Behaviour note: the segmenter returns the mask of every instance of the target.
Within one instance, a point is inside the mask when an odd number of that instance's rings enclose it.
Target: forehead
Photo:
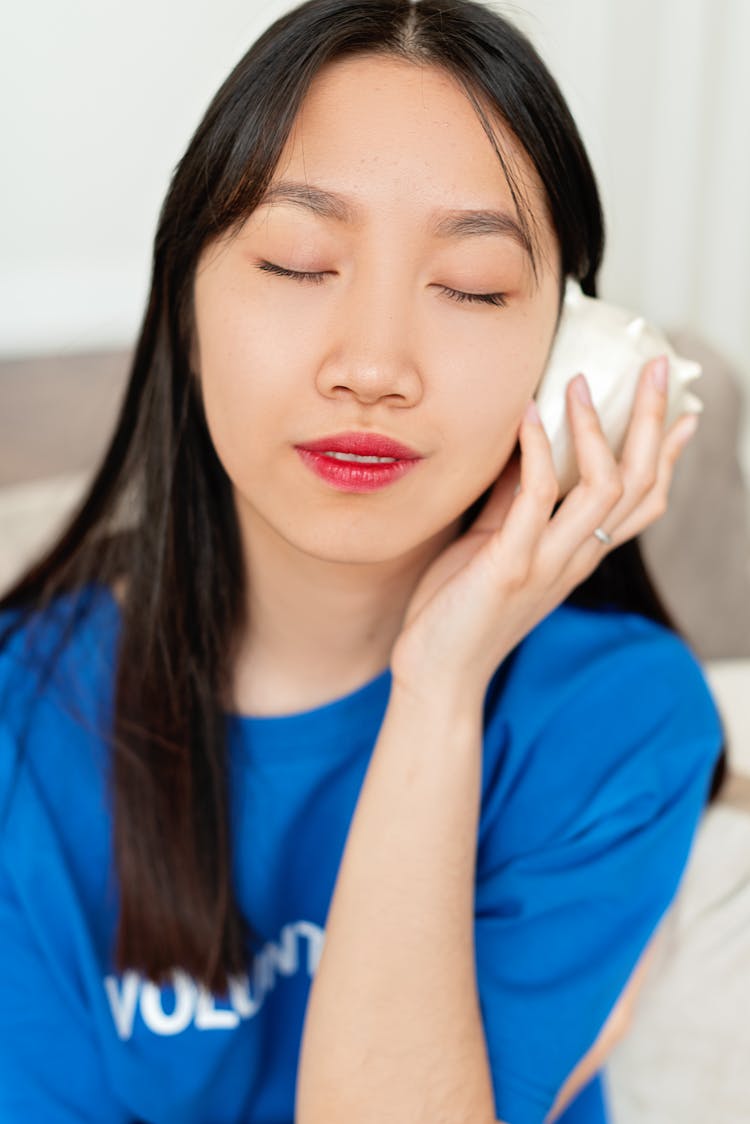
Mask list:
[[[273,182],[309,183],[329,189],[347,199],[335,217],[354,226],[365,224],[370,216],[396,212],[417,221],[449,209],[493,209],[520,223],[518,207],[498,156],[468,96],[453,76],[433,64],[420,65],[389,56],[359,55],[329,63],[316,75],[303,101],[274,173]],[[483,101],[493,134],[542,249],[554,240],[543,187],[532,162],[512,132]],[[430,233],[438,233],[438,223],[431,223]]]

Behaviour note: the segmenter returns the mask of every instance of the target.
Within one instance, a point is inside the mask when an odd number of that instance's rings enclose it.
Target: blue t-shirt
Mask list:
[[[77,624],[51,679],[34,703],[34,668],[54,644],[72,599],[60,598],[29,649],[29,625],[16,634],[0,660],[0,1122],[128,1124],[291,1124],[304,1010],[323,941],[326,916],[353,811],[387,704],[391,679],[389,668],[350,694],[309,711],[281,717],[227,716],[235,889],[240,907],[264,942],[250,977],[237,977],[226,997],[213,996],[181,971],[162,989],[134,972],[114,973],[111,958],[117,910],[106,781],[109,758],[100,723],[108,721],[119,618],[117,603],[102,587],[89,587],[89,616]],[[499,666],[486,691],[481,811],[477,842],[475,930],[477,980],[499,1119],[510,1124],[541,1124],[565,1079],[594,1042],[679,885],[724,735],[707,681],[689,647],[665,627],[633,613],[586,610],[564,602],[537,625]],[[601,1124],[608,1119],[601,1073],[594,1078],[559,1119],[565,1124]]]

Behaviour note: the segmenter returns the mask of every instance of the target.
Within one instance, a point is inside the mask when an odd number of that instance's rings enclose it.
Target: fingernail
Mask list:
[[[575,379],[573,385],[574,392],[579,400],[586,405],[591,406],[593,405],[589,387],[585,375],[581,373]]]
[[[524,412],[524,420],[533,424],[540,424],[541,422],[540,416],[534,400],[532,398],[528,403]]]
[[[684,444],[696,433],[699,423],[699,419],[696,414],[692,414],[684,419],[680,424],[677,430],[677,439],[680,444]]]
[[[662,393],[666,393],[668,382],[669,359],[666,355],[660,357],[653,365],[651,374],[653,385]]]

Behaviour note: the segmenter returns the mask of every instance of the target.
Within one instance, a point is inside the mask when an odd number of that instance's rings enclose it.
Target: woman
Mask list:
[[[152,289],[115,435],[79,513],[51,551],[6,594],[2,686],[2,986],[6,1018],[0,1041],[1,1110],[51,1121],[484,1121],[607,1120],[599,1069],[632,995],[625,990],[678,886],[701,810],[721,779],[722,726],[699,665],[661,606],[641,564],[636,535],[663,512],[685,420],[666,432],[658,361],[644,368],[621,461],[616,461],[574,379],[565,394],[582,480],[559,498],[547,438],[530,405],[553,341],[567,275],[593,295],[604,240],[596,185],[578,134],[556,85],[527,41],[509,23],[476,2],[311,0],[276,20],[237,65],[211,103],[173,177],[156,232]]]

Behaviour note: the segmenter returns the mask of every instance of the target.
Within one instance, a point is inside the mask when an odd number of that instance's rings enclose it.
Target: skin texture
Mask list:
[[[357,198],[364,215],[354,227],[324,219],[298,206],[278,203],[254,211],[236,239],[207,248],[194,280],[199,371],[210,433],[235,489],[249,572],[249,628],[238,665],[236,703],[245,713],[277,713],[315,705],[358,686],[387,665],[409,595],[425,567],[455,535],[461,514],[499,474],[516,443],[519,421],[544,369],[558,311],[557,247],[544,215],[541,187],[507,131],[500,140],[516,161],[541,226],[543,262],[537,288],[522,249],[510,238],[476,236],[450,241],[430,237],[426,229],[432,209],[493,207],[514,212],[510,190],[486,134],[464,94],[443,73],[390,59],[359,59],[336,64],[317,76],[273,179],[301,180]],[[293,443],[353,429],[382,433],[405,442],[425,457],[417,469],[391,487],[365,496],[336,492],[301,463]],[[320,284],[273,276],[256,268],[261,258],[290,269],[331,271]],[[508,292],[507,308],[456,302],[440,286],[476,293]]]
[[[248,617],[236,669],[233,703],[242,713],[277,714],[313,707],[354,689],[390,663],[395,686],[353,817],[326,924],[326,941],[307,1007],[299,1076],[299,1124],[399,1119],[485,1122],[495,1118],[474,981],[472,911],[481,749],[481,703],[487,680],[501,658],[594,569],[607,549],[591,533],[602,524],[620,544],[661,515],[679,446],[673,431],[663,442],[664,399],[644,376],[620,464],[615,463],[593,412],[565,392],[582,478],[550,522],[557,491],[546,434],[521,416],[541,377],[552,340],[559,292],[558,253],[533,169],[508,132],[499,131],[536,218],[541,250],[538,282],[515,241],[495,237],[446,242],[427,233],[435,207],[514,209],[509,187],[480,123],[460,87],[440,71],[388,59],[358,58],[334,64],[317,76],[275,174],[352,196],[361,210],[357,223],[348,226],[278,202],[252,214],[237,237],[206,249],[195,278],[196,344],[194,362],[217,452],[233,484],[248,573]],[[389,489],[362,495],[336,492],[305,469],[292,445],[350,428],[384,433],[412,446],[425,460]],[[600,1065],[622,1030],[640,978],[636,972],[593,1050],[569,1076],[552,1109],[556,1115]],[[456,303],[442,288],[508,294],[506,308]],[[497,478],[489,502],[470,532],[455,541],[462,512]],[[264,260],[288,269],[325,272],[322,284],[272,276],[256,267]],[[520,432],[521,458],[510,458]]]

